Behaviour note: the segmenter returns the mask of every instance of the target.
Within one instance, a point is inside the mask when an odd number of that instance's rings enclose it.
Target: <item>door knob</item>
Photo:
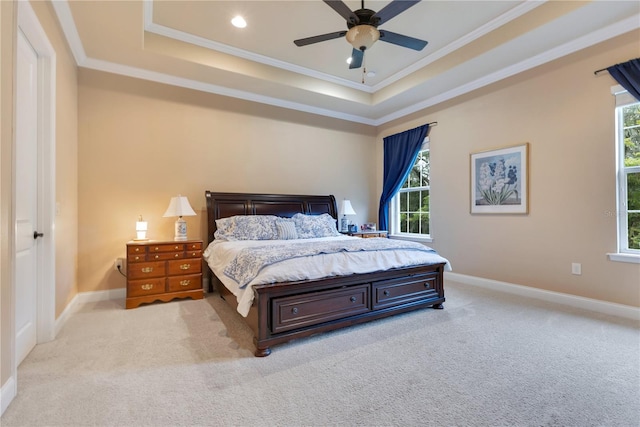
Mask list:
[[[34,231],[33,236],[34,239],[37,239],[38,237],[42,237],[45,235],[42,233],[40,233],[36,231]]]

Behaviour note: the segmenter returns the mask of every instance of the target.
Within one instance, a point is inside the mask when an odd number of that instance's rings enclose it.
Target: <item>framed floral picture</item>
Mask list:
[[[528,214],[528,143],[520,145],[471,154],[471,214]]]

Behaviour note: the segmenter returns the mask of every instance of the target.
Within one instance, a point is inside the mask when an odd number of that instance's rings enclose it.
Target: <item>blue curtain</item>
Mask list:
[[[384,148],[383,192],[380,199],[379,214],[379,230],[388,230],[389,210],[389,203],[393,197],[401,187],[409,174],[426,136],[428,135],[429,125],[427,124],[422,126],[393,135],[384,138]]]
[[[639,101],[640,101],[640,57],[629,61],[608,67],[607,70],[612,77],[625,89]]]

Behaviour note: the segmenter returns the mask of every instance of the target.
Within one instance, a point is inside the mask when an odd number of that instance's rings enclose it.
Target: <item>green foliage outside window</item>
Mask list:
[[[623,108],[624,159],[624,168],[640,167],[640,103],[636,103]],[[640,249],[640,173],[632,172],[627,174],[627,203],[628,245],[629,249]]]
[[[399,196],[400,232],[426,235],[430,234],[429,217],[430,158],[428,149],[420,152],[408,177],[401,189]]]

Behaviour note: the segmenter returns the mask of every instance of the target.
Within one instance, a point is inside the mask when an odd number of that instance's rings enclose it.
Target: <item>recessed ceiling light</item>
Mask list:
[[[235,16],[231,21],[232,25],[233,25],[238,28],[244,28],[248,25],[247,24],[245,20],[242,16],[238,15],[239,16]]]
[[[369,71],[367,74],[368,77],[375,77],[376,73],[375,71]]]

